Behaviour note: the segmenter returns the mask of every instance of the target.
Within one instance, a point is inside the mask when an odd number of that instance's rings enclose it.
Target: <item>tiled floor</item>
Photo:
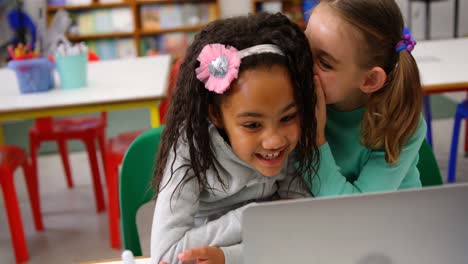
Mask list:
[[[109,243],[107,217],[107,212],[96,214],[90,173],[86,155],[81,152],[76,152],[71,155],[71,160],[76,187],[72,189],[67,189],[61,166],[60,159],[55,155],[45,155],[40,158],[40,189],[45,227],[44,231],[39,233],[35,231],[31,217],[31,213],[22,174],[18,173],[15,178],[16,187],[20,198],[23,221],[30,254],[30,263],[53,264],[74,263],[91,260],[114,258],[118,258],[121,252],[110,248]],[[434,148],[441,171],[445,178],[447,171],[448,155],[453,121],[449,119],[433,121],[434,133]],[[0,263],[5,264],[14,263],[14,259],[2,197],[0,201]],[[149,242],[153,208],[154,202],[143,207],[137,218],[144,255],[149,255]],[[464,158],[460,146],[459,150],[457,178],[459,182],[468,182],[468,158]],[[454,99],[465,97],[462,95],[453,94]],[[461,139],[460,145],[462,147],[465,139]]]

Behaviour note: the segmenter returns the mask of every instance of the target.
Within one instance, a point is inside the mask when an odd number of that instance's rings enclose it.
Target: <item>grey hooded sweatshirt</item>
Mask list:
[[[180,165],[189,164],[188,144],[183,140],[179,140],[174,168],[175,172],[171,176],[171,165],[174,160],[174,156],[171,150],[161,184],[164,188],[158,193],[153,220],[151,238],[151,256],[153,264],[164,261],[170,264],[182,263],[178,260],[178,255],[188,249],[205,246],[217,246],[223,250],[226,264],[238,264],[243,263],[241,228],[241,219],[243,210],[254,202],[271,199],[273,195],[277,194],[282,198],[301,198],[309,196],[308,192],[301,187],[295,179],[290,186],[292,177],[291,173],[293,161],[291,157],[287,165],[278,175],[271,177],[266,177],[238,158],[213,125],[211,125],[209,131],[211,138],[211,147],[216,158],[214,166],[225,184],[224,186],[217,180],[214,168],[210,168],[206,173],[207,181],[211,189],[200,189],[196,178],[192,178],[184,184],[180,184],[188,168]],[[190,170],[187,177],[192,176]]]

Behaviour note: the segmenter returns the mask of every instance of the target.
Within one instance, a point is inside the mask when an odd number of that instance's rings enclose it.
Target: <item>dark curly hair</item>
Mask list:
[[[174,168],[174,162],[168,164],[168,157],[171,150],[176,158],[176,144],[181,137],[186,138],[189,149],[189,159],[184,167],[189,168],[185,173],[183,182],[179,184],[178,188],[194,177],[198,179],[199,189],[210,189],[206,179],[206,171],[213,166],[216,159],[210,146],[210,137],[208,129],[210,124],[208,112],[210,104],[219,115],[221,98],[227,94],[219,95],[209,91],[205,88],[203,83],[196,78],[195,69],[200,66],[197,57],[206,44],[219,43],[234,47],[239,50],[262,44],[276,44],[286,56],[269,53],[265,53],[248,56],[242,60],[239,73],[248,69],[276,65],[283,65],[289,70],[293,85],[295,101],[297,105],[300,119],[301,137],[295,150],[296,166],[295,180],[299,181],[306,188],[303,177],[314,174],[319,158],[316,142],[315,95],[312,70],[312,58],[306,37],[301,29],[282,14],[268,14],[264,13],[214,21],[209,24],[196,35],[192,44],[188,49],[184,60],[181,65],[176,87],[168,113],[166,126],[162,135],[160,147],[156,159],[156,168],[153,178],[153,186],[157,193],[159,189],[165,187],[160,185],[166,166],[171,166],[171,174],[180,168]],[[223,186],[225,185],[218,174],[218,179]]]

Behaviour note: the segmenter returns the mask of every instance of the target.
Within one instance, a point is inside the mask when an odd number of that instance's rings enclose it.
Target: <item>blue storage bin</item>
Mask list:
[[[29,93],[47,91],[54,86],[53,81],[52,70],[54,66],[48,59],[44,58],[34,58],[36,59],[14,60],[8,62],[8,68],[14,70],[16,74],[21,94],[22,93]]]

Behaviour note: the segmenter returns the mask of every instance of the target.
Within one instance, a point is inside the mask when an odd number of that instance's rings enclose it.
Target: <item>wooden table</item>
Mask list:
[[[423,41],[419,41],[412,53],[416,60],[420,71],[422,84],[425,94],[443,93],[447,92],[468,91],[468,38],[459,38],[457,39]]]
[[[0,69],[0,146],[4,143],[3,129],[1,123],[7,120],[28,119],[41,117],[118,110],[136,108],[148,108],[150,112],[151,126],[155,127],[159,125],[159,117],[158,102],[165,97],[167,92],[171,61],[170,55],[158,55],[158,56],[123,59],[93,62],[88,64],[88,83],[87,87],[76,89],[63,89],[59,86],[47,92],[20,94],[15,74],[9,69]],[[55,79],[57,84],[59,78],[55,72]]]

